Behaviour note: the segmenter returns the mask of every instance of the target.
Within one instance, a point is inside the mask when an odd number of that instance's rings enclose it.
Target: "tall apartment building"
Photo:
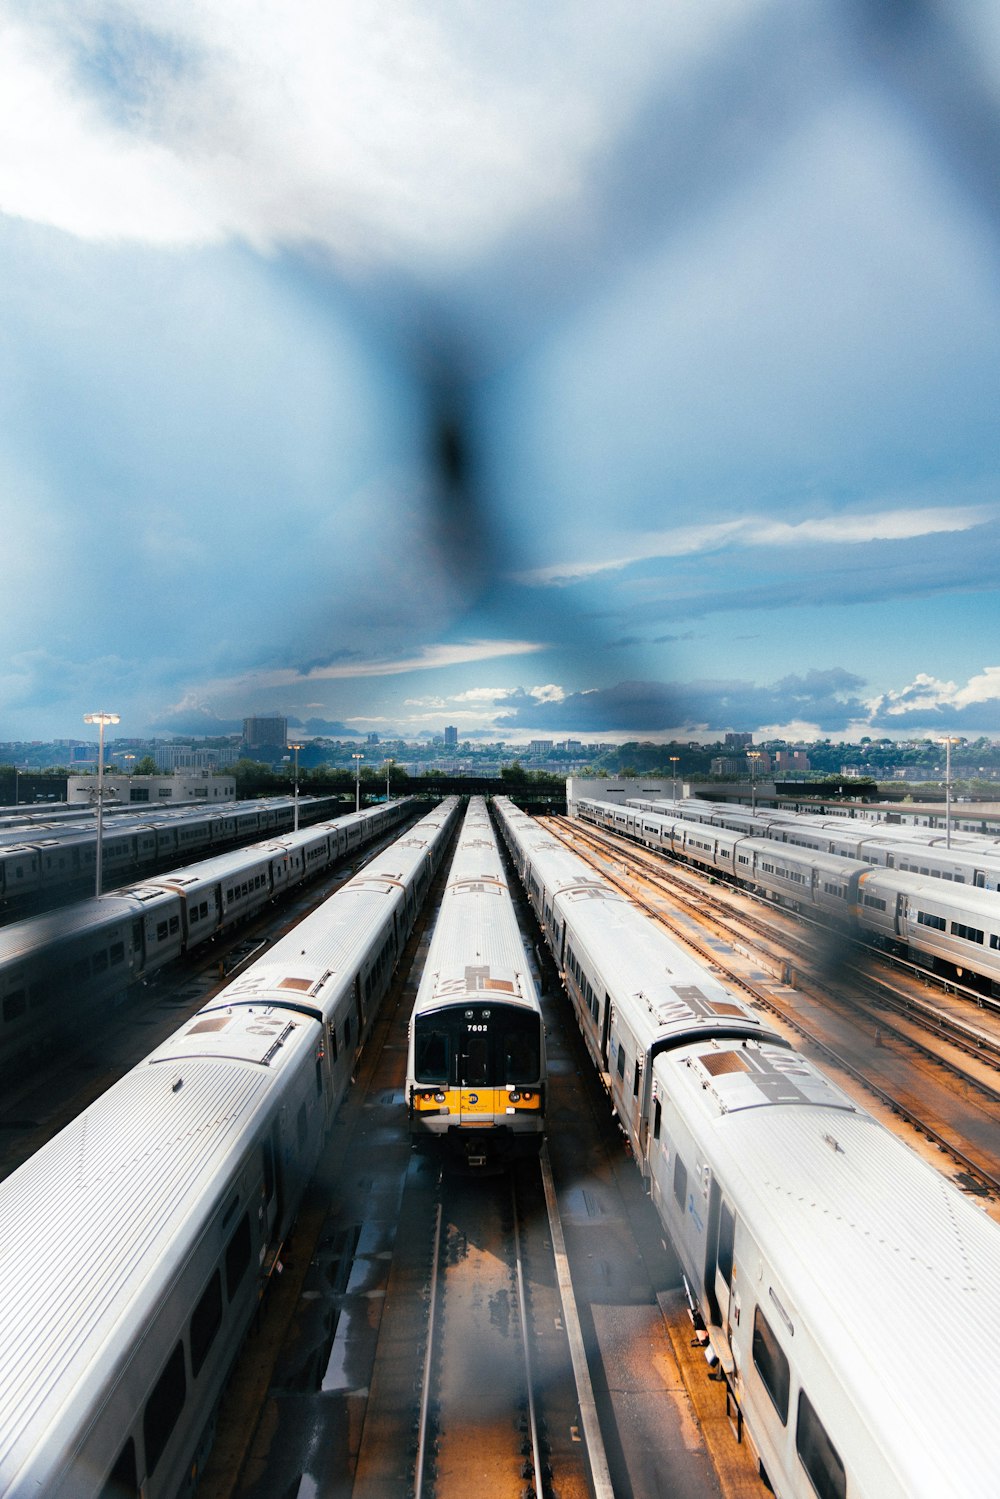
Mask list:
[[[245,753],[249,758],[269,762],[277,761],[287,754],[287,742],[288,738],[287,719],[282,717],[250,717],[243,720],[243,744]]]

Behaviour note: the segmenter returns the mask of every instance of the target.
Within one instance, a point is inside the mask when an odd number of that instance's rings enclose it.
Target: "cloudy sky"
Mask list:
[[[798,737],[1000,732],[1000,185],[1000,11],[974,0],[634,0],[624,9],[589,0],[446,0],[244,0],[9,0],[0,10],[0,463],[3,596],[0,630],[0,738],[85,737],[84,712],[117,710],[123,734],[229,731],[247,714],[279,712],[310,732],[416,734],[454,722],[464,737],[717,737],[731,728]]]

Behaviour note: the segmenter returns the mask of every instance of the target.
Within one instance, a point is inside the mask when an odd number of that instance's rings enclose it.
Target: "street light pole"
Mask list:
[[[951,771],[950,764],[952,743],[960,742],[956,737],[948,736],[938,742],[943,742],[946,749],[946,767],[945,782],[946,804],[946,847],[950,849],[951,845]]]
[[[287,746],[294,751],[294,817],[293,830],[297,833],[299,829],[299,788],[298,757],[302,744],[294,743]]]
[[[669,759],[672,766],[672,798],[675,803],[677,799],[676,785],[677,777],[676,766],[679,761],[680,756],[670,756]]]
[[[360,753],[354,753],[351,758],[355,761],[356,771],[356,813],[360,812],[360,763],[364,756]]]
[[[386,803],[388,804],[390,797],[390,771],[394,764],[393,760],[389,759],[385,762],[386,776]]]
[[[120,722],[119,715],[107,712],[99,712],[84,715],[84,723],[97,723],[99,728],[98,784],[97,795],[96,883],[96,896],[100,896],[102,892],[102,846],[103,824],[103,773],[104,751],[104,732],[106,724],[116,724]]]
[[[756,770],[761,757],[760,752],[756,751],[747,751],[747,757],[750,762],[751,780],[751,810],[753,816],[755,812]]]

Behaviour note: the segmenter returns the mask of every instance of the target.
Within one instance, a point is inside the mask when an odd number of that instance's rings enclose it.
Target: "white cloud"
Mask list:
[[[224,0],[180,0],[169,8],[139,0],[120,7],[98,0],[51,1],[41,12],[2,24],[0,39],[0,210],[91,239],[126,238],[153,244],[202,244],[238,235],[264,251],[279,245],[317,243],[346,262],[468,257],[497,241],[518,222],[576,201],[591,162],[632,109],[643,88],[711,42],[742,9],[734,0],[679,15],[647,2],[631,6],[628,27],[604,7],[549,6],[543,18],[529,5],[430,7],[406,0],[387,8],[368,0],[323,6],[312,0],[245,0],[237,19]]]
[[[198,703],[233,694],[245,701],[249,695],[269,690],[296,688],[326,680],[366,679],[470,664],[478,661],[536,653],[546,648],[541,643],[513,640],[476,640],[467,642],[424,647],[410,656],[387,659],[347,660],[314,667],[303,672],[288,668],[248,673],[238,678],[215,682],[197,690]],[[189,695],[163,711],[167,715],[192,707]]]
[[[152,245],[197,244],[220,238],[224,228],[207,197],[208,184],[172,150],[150,141],[128,137],[102,119],[94,104],[74,85],[65,53],[47,37],[8,20],[0,24],[0,209],[7,214],[64,229],[83,239],[137,239]]]
[[[619,571],[638,562],[717,551],[726,547],[785,547],[811,545],[861,545],[874,541],[901,541],[929,535],[964,531],[994,519],[999,511],[992,505],[906,508],[863,514],[842,513],[796,522],[777,521],[763,516],[751,516],[710,525],[678,528],[664,532],[638,533],[627,553],[595,560],[553,564],[516,575],[518,581],[531,585],[563,586],[607,572]]]

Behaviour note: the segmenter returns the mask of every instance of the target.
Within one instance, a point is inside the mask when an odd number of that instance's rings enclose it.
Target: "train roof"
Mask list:
[[[110,1379],[123,1364],[151,1309],[162,1303],[178,1270],[219,1204],[220,1185],[258,1133],[281,1079],[315,1041],[315,1027],[301,1016],[242,1013],[227,1030],[225,1056],[195,1019],[105,1093],[0,1186],[0,1325],[4,1354],[0,1364],[0,1480],[45,1492],[48,1466],[63,1451],[88,1408],[95,1369]]]
[[[325,1012],[330,1002],[357,973],[380,917],[392,911],[425,862],[428,844],[441,835],[458,806],[455,798],[415,825],[373,859],[243,973],[205,1005],[205,1011],[265,1003],[269,995],[275,1001]]]
[[[524,946],[508,887],[505,864],[483,800],[472,798],[460,834],[412,1013],[418,1015],[474,1000],[538,1009],[538,993],[527,963]]]
[[[612,998],[645,1050],[653,1050],[694,1029],[718,1029],[720,1024],[752,1034],[766,1034],[762,1020],[751,1007],[707,971],[705,965],[613,888],[576,854],[555,840],[528,817],[508,817],[512,830],[520,837],[555,904],[572,924],[574,949],[581,960],[587,956],[605,977]]]
[[[783,1061],[786,1078],[800,1095],[789,1099],[756,1097],[736,1065],[730,1073],[719,1049],[706,1066],[692,1049],[657,1060],[654,1071],[708,1146],[713,1171],[760,1250],[762,1264],[745,1267],[760,1278],[755,1293],[780,1342],[789,1349],[795,1336],[814,1338],[833,1370],[831,1386],[849,1390],[857,1412],[898,1474],[901,1492],[938,1498],[997,1492],[996,1391],[988,1369],[989,1352],[1000,1340],[1000,1312],[995,1292],[1000,1279],[1000,1229],[941,1174],[862,1110],[831,1101],[826,1105],[818,1072],[800,1055]],[[799,1374],[820,1400],[823,1392],[819,1354],[798,1350]],[[736,1058],[752,1062],[750,1048]]]

